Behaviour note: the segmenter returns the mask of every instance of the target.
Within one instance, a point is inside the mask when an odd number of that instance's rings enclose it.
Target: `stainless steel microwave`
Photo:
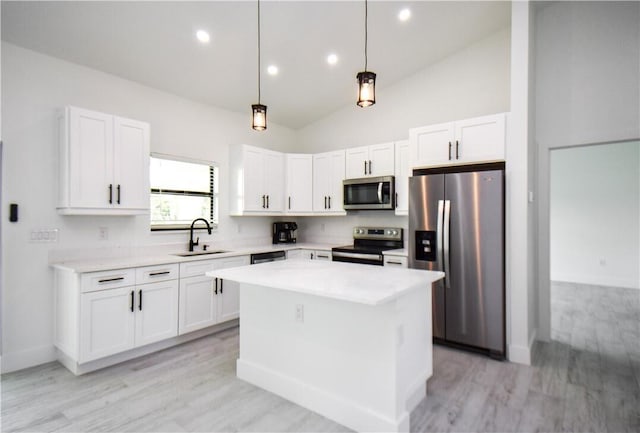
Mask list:
[[[353,179],[347,179],[343,181],[344,195],[344,210],[375,210],[386,209],[391,210],[395,208],[395,180],[394,176],[386,176],[382,177],[373,177]]]

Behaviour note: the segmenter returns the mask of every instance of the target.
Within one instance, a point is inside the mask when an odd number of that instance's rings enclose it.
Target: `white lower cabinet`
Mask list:
[[[152,343],[176,336],[178,331],[178,280],[169,281],[152,283],[138,286],[138,304],[134,306],[135,312],[135,346],[140,346]]]
[[[294,260],[321,260],[330,261],[332,260],[331,251],[329,250],[298,249],[300,250],[291,250],[287,252],[287,258]]]
[[[203,274],[208,271],[246,265],[250,263],[249,256],[241,256],[228,258],[186,263],[181,264],[180,276],[189,275],[180,279],[179,314],[178,334],[180,335],[230,320],[239,318],[239,290],[237,282],[222,280],[215,280]]]

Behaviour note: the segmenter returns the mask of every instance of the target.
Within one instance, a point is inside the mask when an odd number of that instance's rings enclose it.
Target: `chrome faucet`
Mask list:
[[[209,235],[213,232],[212,231],[211,227],[206,219],[202,218],[196,218],[191,224],[190,231],[189,250],[190,252],[194,251],[194,246],[199,245],[199,237],[197,238],[195,242],[194,243],[193,236],[194,226],[197,221],[203,221],[206,225],[207,230]]]

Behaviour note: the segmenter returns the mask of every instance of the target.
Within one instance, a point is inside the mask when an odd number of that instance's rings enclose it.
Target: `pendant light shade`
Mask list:
[[[258,57],[257,61],[258,69],[258,104],[252,104],[252,128],[257,131],[262,131],[267,129],[267,106],[260,103],[261,89],[261,59],[260,16],[260,0],[257,1],[257,32],[258,40],[257,51]]]
[[[375,104],[375,84],[376,74],[372,72],[367,71],[357,73],[358,89],[358,98],[357,105],[361,107],[367,107],[371,105]]]
[[[358,96],[357,105],[361,107],[367,107],[375,104],[375,87],[376,73],[367,70],[368,60],[368,1],[365,0],[365,51],[364,49],[365,57],[365,66],[364,71],[358,73],[356,78],[358,83]]]
[[[267,106],[260,104],[253,104],[252,107],[253,116],[252,119],[252,127],[254,130],[261,131],[267,129]]]

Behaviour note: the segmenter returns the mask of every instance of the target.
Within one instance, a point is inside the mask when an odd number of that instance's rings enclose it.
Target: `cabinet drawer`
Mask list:
[[[106,289],[110,289],[135,285],[135,268],[130,268],[126,269],[121,269],[88,273],[81,274],[81,292],[84,293],[97,291]]]
[[[196,261],[184,263],[180,263],[180,278],[204,275],[208,271],[220,268],[220,260],[203,260],[201,261]]]
[[[407,257],[397,256],[384,256],[384,266],[399,267],[401,267],[406,268],[408,265],[408,261]]]
[[[136,271],[136,284],[142,284],[178,279],[179,270],[179,266],[176,262],[172,264],[159,265],[137,268]]]

